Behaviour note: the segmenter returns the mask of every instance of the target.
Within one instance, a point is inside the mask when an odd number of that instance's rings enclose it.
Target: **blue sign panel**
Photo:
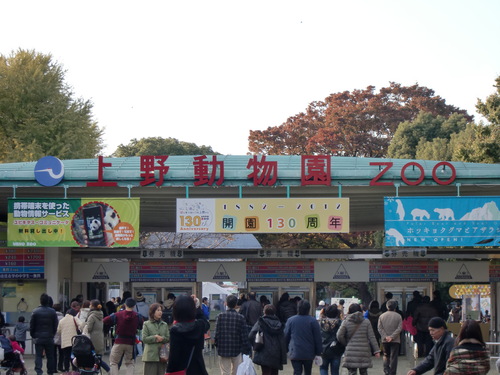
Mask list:
[[[411,247],[475,246],[500,246],[500,197],[385,197],[384,202],[386,246]]]

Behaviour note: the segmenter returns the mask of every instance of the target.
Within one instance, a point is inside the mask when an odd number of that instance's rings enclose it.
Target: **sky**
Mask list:
[[[217,152],[229,155],[246,155],[250,130],[261,130],[280,125],[290,117],[304,111],[310,102],[323,100],[332,93],[375,86],[377,90],[393,81],[406,85],[418,84],[432,89],[446,101],[475,115],[475,103],[495,92],[493,85],[500,72],[500,0],[422,0],[418,1],[354,0],[344,1],[286,0],[218,1],[210,0],[80,1],[1,0],[2,18],[0,22],[0,54],[7,56],[21,48],[51,55],[66,71],[65,79],[75,96],[92,102],[94,119],[104,131],[105,157],[113,153],[119,144],[128,144],[132,138],[161,137],[208,146]]]

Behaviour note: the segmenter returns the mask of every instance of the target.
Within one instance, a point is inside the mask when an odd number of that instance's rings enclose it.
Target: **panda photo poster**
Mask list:
[[[72,247],[76,246],[85,247],[137,247],[139,243],[139,228],[140,198],[121,198],[41,199],[29,198],[31,199],[9,199],[8,232],[8,245],[13,247],[40,246]]]

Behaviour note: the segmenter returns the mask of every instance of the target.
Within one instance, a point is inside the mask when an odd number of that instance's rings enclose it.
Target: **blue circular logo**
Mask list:
[[[46,186],[52,186],[56,185],[63,179],[64,175],[64,165],[61,160],[56,157],[51,156],[47,156],[38,160],[34,171],[35,177],[39,184]]]

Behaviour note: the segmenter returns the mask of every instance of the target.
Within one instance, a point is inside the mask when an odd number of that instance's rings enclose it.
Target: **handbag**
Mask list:
[[[75,320],[75,318],[73,318],[73,320],[76,330],[77,335],[81,335],[82,333],[77,324]]]
[[[263,332],[261,331],[257,331],[254,342],[254,349],[255,351],[259,351],[263,349],[264,345],[264,339]]]
[[[168,361],[169,356],[169,352],[167,344],[162,344],[159,348],[159,358],[161,363],[167,363]]]
[[[195,348],[194,345],[191,351],[190,355],[186,368],[183,370],[172,372],[165,372],[165,375],[186,375],[187,373],[187,368],[189,367],[193,354]]]

